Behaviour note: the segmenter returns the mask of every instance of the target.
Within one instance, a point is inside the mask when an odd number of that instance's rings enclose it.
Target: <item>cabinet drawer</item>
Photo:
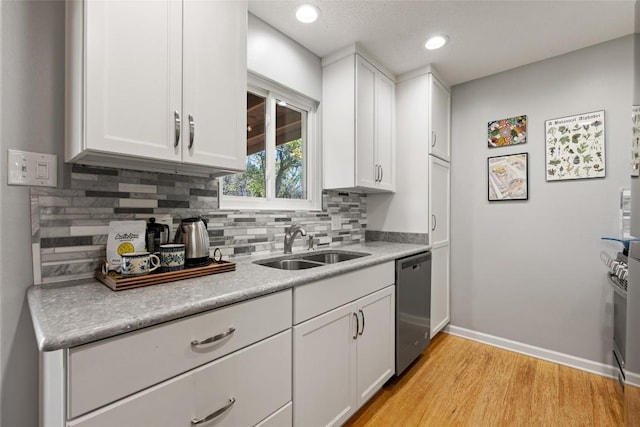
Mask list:
[[[112,427],[117,426],[192,427],[192,420],[202,419],[227,406],[229,407],[209,422],[203,422],[202,426],[253,426],[291,401],[291,330],[282,333],[148,389],[68,423],[68,427]],[[236,400],[231,405],[231,398]]]
[[[289,328],[292,323],[291,290],[247,301],[205,313],[70,349],[68,357],[68,418],[75,417],[199,366]],[[234,332],[209,344],[193,346],[192,341],[205,339],[229,332],[234,327]]]
[[[392,261],[341,275],[321,280],[306,285],[294,287],[294,308],[293,321],[296,325],[304,321],[381,289],[395,283],[395,265]]]

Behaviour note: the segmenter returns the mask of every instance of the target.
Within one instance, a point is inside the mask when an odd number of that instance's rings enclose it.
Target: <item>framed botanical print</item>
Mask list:
[[[605,178],[605,131],[604,110],[593,112],[547,120],[545,122],[546,158],[546,180],[551,181],[596,178]]]

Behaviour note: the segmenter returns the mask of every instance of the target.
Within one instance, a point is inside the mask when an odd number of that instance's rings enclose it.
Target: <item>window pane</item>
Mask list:
[[[224,176],[223,191],[225,195],[257,197],[266,197],[265,180],[266,155],[265,146],[265,132],[266,102],[266,98],[247,92],[247,167],[245,172],[233,175]]]
[[[306,131],[306,113],[294,109],[288,106],[283,102],[278,102],[276,106],[276,149],[275,178],[275,193],[277,198],[300,199],[306,199],[305,169]]]

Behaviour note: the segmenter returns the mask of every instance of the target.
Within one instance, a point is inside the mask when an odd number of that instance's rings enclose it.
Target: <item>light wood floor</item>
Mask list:
[[[392,380],[364,407],[350,419],[346,426],[404,426],[478,426],[534,426],[555,427],[594,426],[611,427],[623,425],[623,396],[615,380],[522,355],[440,332],[416,362],[399,380]]]

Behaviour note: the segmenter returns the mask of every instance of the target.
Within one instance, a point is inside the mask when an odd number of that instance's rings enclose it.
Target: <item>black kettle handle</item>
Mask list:
[[[209,229],[208,228],[208,220],[205,218],[200,218],[203,222],[205,224],[205,228]]]

